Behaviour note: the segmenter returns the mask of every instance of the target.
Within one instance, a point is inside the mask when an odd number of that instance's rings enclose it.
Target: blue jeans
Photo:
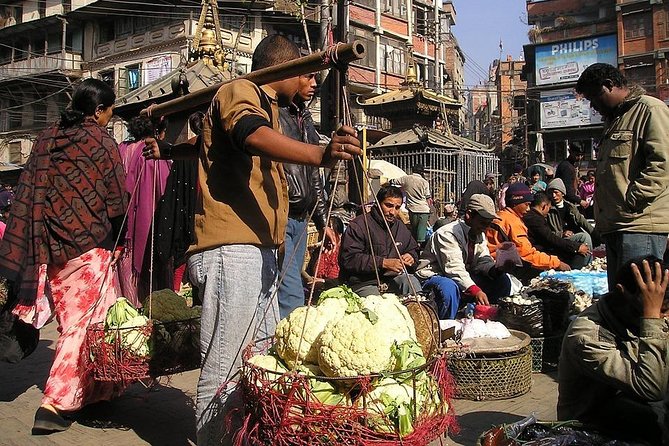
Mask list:
[[[190,257],[188,263],[191,280],[197,286],[202,297],[201,334],[200,340],[202,364],[197,390],[196,420],[197,424],[197,445],[202,446],[232,444],[231,437],[241,421],[242,409],[237,413],[241,416],[232,421],[231,433],[226,432],[225,413],[239,407],[239,401],[230,389],[223,388],[219,391],[220,386],[230,380],[240,367],[242,351],[250,342],[273,335],[278,317],[278,306],[274,293],[277,274],[276,248],[261,248],[251,245],[227,245],[195,254]]]
[[[285,252],[284,255],[282,269],[278,279],[280,280],[278,293],[279,309],[280,319],[287,317],[290,312],[296,308],[304,305],[305,297],[301,274],[306,251],[307,239],[307,229],[308,221],[289,218],[287,223],[284,247]]]
[[[459,307],[461,296],[458,285],[451,279],[447,277],[436,275],[434,275],[427,280],[423,285],[424,290],[434,289],[435,299],[436,300],[438,316],[440,320],[451,319],[455,319]]]
[[[645,233],[617,232],[607,234],[603,236],[606,248],[607,264],[607,274],[609,290],[614,290],[617,283],[616,279],[616,275],[619,269],[628,261],[637,258],[652,255],[662,260],[667,244],[667,234]]]
[[[439,319],[454,319],[460,306],[461,294],[459,287],[455,281],[447,277],[436,275],[429,278],[423,285],[424,291],[434,287]],[[486,294],[491,304],[496,303],[500,298],[510,295],[511,287],[511,281],[508,274],[502,274],[495,278],[490,278],[483,275],[471,274],[472,279]]]

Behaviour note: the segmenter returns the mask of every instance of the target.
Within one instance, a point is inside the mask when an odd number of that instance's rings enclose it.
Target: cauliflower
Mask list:
[[[378,432],[385,433],[398,433],[400,437],[404,437],[410,434],[414,431],[414,402],[412,396],[414,392],[411,384],[401,383],[391,378],[384,378],[377,382],[372,391],[367,394],[365,399],[366,409],[369,415],[367,421],[370,427]],[[362,397],[357,401],[357,405],[362,403]]]
[[[415,328],[413,322],[408,314],[396,298],[375,297],[379,299],[365,299],[365,307],[362,311],[344,315],[341,319],[328,322],[319,339],[319,347],[318,364],[327,377],[349,377],[394,370],[396,361],[392,348],[394,344],[410,340],[416,342]]]
[[[265,376],[269,382],[271,388],[277,389],[277,384],[276,382],[283,374],[288,372],[288,370],[280,360],[271,355],[264,355],[260,354],[252,357],[248,360],[248,363],[253,365],[266,371]],[[255,387],[262,388],[266,385],[259,379],[255,383]]]
[[[407,308],[402,304],[397,296],[393,294],[383,294],[382,296],[372,295],[364,298],[364,306],[376,314],[380,320],[388,323],[392,329],[388,336],[399,342],[406,340],[412,340],[417,341],[414,322]]]
[[[327,323],[344,315],[346,310],[346,305],[337,304],[338,299],[327,299],[334,303],[315,307],[298,307],[277,324],[274,347],[277,353],[291,369],[298,363],[304,362],[318,364],[318,347],[316,342]]]

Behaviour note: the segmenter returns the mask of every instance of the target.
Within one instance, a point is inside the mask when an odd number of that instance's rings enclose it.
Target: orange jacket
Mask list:
[[[486,234],[489,249],[493,258],[496,258],[496,252],[497,246],[506,241],[511,241],[515,244],[521,258],[536,268],[546,270],[552,268],[557,268],[560,264],[560,259],[556,256],[547,254],[536,249],[529,240],[528,235],[527,228],[523,221],[512,209],[507,207],[497,213],[501,220],[495,220],[492,226],[487,229]],[[494,226],[497,225],[504,233],[506,237],[498,232]]]

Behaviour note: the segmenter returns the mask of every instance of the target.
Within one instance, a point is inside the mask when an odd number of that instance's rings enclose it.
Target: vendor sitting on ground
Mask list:
[[[547,253],[556,255],[563,261],[567,263],[573,268],[580,268],[583,264],[586,258],[590,256],[590,247],[586,244],[573,239],[562,237],[562,234],[555,234],[552,229],[547,219],[548,216],[551,211],[552,201],[545,192],[537,192],[534,196],[530,211],[523,217],[523,221],[528,229],[528,235],[531,243],[539,250]]]
[[[489,248],[492,257],[496,259],[498,247],[505,242],[513,242],[524,266],[514,268],[511,273],[525,283],[537,276],[542,271],[550,269],[557,269],[563,271],[570,270],[569,265],[562,261],[556,256],[539,251],[533,246],[528,237],[528,230],[522,219],[524,215],[528,213],[533,196],[530,190],[525,184],[517,182],[510,186],[506,192],[505,199],[506,207],[497,213],[500,219],[491,224],[486,233]]]
[[[339,262],[340,266],[340,279],[362,297],[387,291],[392,293],[408,294],[421,289],[420,283],[413,274],[418,258],[418,244],[398,216],[403,198],[402,192],[398,187],[386,186],[379,190],[377,197],[382,213],[376,203],[368,214],[362,214],[352,220],[342,237]],[[377,277],[384,289],[379,291]],[[370,248],[370,236],[373,253]]]
[[[573,269],[579,269],[589,264],[592,260],[593,240],[598,246],[599,242],[599,236],[595,229],[579,211],[576,205],[564,199],[566,192],[566,187],[561,179],[557,178],[548,183],[547,191],[552,200],[552,206],[547,218],[549,224],[553,233],[564,238],[578,243],[587,245],[588,249],[587,254],[573,256],[567,261]]]
[[[617,273],[617,287],[580,314],[570,325],[563,341],[558,372],[558,397],[557,412],[559,420],[577,419],[614,434],[616,438],[647,442],[653,445],[660,445],[660,428],[657,415],[649,403],[662,401],[667,394],[669,378],[669,322],[665,319],[669,311],[669,296],[666,291],[669,280],[668,264],[662,265],[661,260],[651,256],[628,261]]]
[[[495,262],[490,254],[484,234],[487,227],[497,218],[494,203],[490,195],[474,194],[470,198],[463,218],[454,221],[440,228],[430,238],[421,257],[416,275],[427,280],[424,284],[423,289],[434,288],[440,319],[454,319],[458,310],[461,293],[474,299],[477,303],[486,305],[510,294],[511,282],[509,277],[495,267]]]

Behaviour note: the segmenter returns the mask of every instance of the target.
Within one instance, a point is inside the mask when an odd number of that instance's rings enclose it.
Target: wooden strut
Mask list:
[[[159,117],[194,109],[199,106],[210,102],[221,86],[238,79],[246,79],[260,86],[266,84],[298,76],[328,69],[334,66],[344,66],[353,61],[363,59],[366,51],[365,46],[361,41],[356,40],[351,43],[337,45],[331,52],[327,50],[318,52],[284,63],[252,72],[234,79],[225,81],[188,94],[142,110],[141,114],[147,114],[152,117]]]

